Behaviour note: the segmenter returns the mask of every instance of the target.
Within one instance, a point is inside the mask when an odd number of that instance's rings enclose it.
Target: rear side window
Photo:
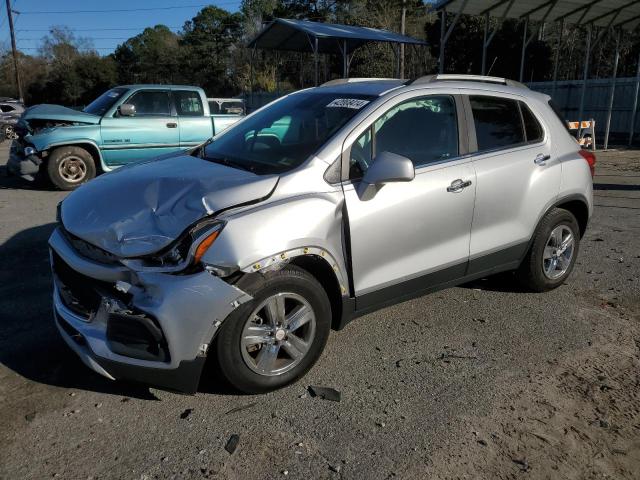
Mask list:
[[[15,108],[11,106],[7,105],[0,105],[0,111],[4,113],[7,113],[15,110]]]
[[[173,93],[178,116],[203,116],[204,112],[202,102],[199,94],[195,91],[174,91]]]
[[[511,147],[525,142],[523,126],[517,101],[505,98],[484,96],[469,96],[470,99],[479,151],[483,151]]]
[[[544,133],[542,127],[539,122],[526,104],[520,101],[520,106],[525,129],[526,139],[527,143],[535,143],[539,142],[543,140]]]
[[[136,109],[136,115],[170,115],[169,98],[169,94],[167,91],[153,90],[148,91],[139,91],[129,98],[126,103],[134,105]]]

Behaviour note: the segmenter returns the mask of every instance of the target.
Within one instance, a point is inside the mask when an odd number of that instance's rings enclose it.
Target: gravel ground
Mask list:
[[[188,397],[154,389],[111,382],[85,368],[58,336],[52,322],[46,240],[54,227],[55,207],[66,193],[40,190],[0,172],[0,478],[111,478],[126,479],[183,478],[257,479],[270,478],[523,478],[637,478],[640,466],[640,152],[622,151],[599,154],[595,215],[582,243],[578,264],[567,284],[550,293],[534,294],[519,291],[508,276],[479,281],[390,307],[359,319],[340,332],[333,332],[322,359],[302,381],[288,388],[264,396],[239,396],[221,384],[211,370],[197,395]],[[308,385],[332,386],[343,394],[340,403],[309,396]],[[224,448],[232,435],[240,436],[236,451],[231,454]],[[0,165],[5,165],[7,144],[0,145]]]

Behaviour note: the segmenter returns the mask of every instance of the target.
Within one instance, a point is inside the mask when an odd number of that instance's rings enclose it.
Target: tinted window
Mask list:
[[[127,90],[126,88],[114,88],[104,93],[91,103],[83,110],[84,112],[96,115],[104,115],[112,106]]]
[[[402,155],[412,160],[415,166],[420,166],[449,159],[458,156],[458,132],[454,98],[447,96],[429,96],[404,102],[394,107],[379,118],[373,125],[375,155],[385,151]],[[350,162],[350,178],[360,178],[372,162],[371,133],[367,131],[357,139],[351,147]]]
[[[139,91],[126,101],[126,103],[134,105],[136,109],[136,115],[170,115],[169,94],[167,91],[162,91],[152,90],[150,91]]]
[[[15,108],[11,106],[7,105],[0,105],[0,111],[4,113],[10,112],[15,110]]]
[[[517,101],[509,99],[496,97],[478,96],[471,96],[470,101],[472,109],[479,151],[503,148],[523,143],[525,141],[523,128]]]
[[[195,91],[174,91],[173,94],[176,108],[178,116],[203,116],[204,112],[203,107],[199,93]]]
[[[256,113],[216,138],[205,149],[203,158],[252,171],[259,174],[281,173],[298,166],[314,153],[349,120],[368,104],[373,97],[362,95],[348,95],[322,91],[304,92],[291,95]]]
[[[520,105],[525,129],[526,137],[526,141],[530,143],[534,143],[542,141],[544,135],[542,127],[536,118],[527,105],[520,101]]]
[[[232,114],[236,115],[244,113],[244,104],[241,100],[235,101],[221,101],[213,100],[208,102],[210,107],[211,114]]]

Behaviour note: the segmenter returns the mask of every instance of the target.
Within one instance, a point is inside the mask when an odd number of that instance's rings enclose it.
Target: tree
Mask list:
[[[173,32],[165,25],[158,25],[145,29],[142,33],[131,38],[117,47],[113,55],[113,59],[117,65],[120,83],[172,83],[180,81],[182,74],[180,70],[180,59],[179,36]]]
[[[195,17],[184,23],[180,44],[182,49],[181,62],[181,68],[192,83],[199,85],[212,95],[232,95],[238,93],[230,60],[234,50],[243,47],[239,44],[242,34],[242,15],[238,13],[233,14],[223,9],[213,6],[204,7]]]

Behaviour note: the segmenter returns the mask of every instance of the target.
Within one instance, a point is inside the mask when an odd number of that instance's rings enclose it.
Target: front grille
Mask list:
[[[112,283],[100,281],[84,275],[72,269],[56,252],[52,250],[52,268],[57,280],[57,286],[61,299],[65,306],[77,314],[83,317],[88,318],[98,310],[102,297],[101,292],[107,292],[114,295],[119,294]]]
[[[79,238],[69,232],[61,224],[61,232],[65,238],[78,254],[87,259],[100,263],[110,265],[120,265],[118,258],[114,255]]]

